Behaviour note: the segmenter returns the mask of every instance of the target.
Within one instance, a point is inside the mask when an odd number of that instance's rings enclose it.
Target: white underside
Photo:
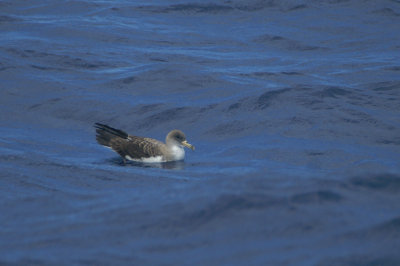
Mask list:
[[[141,162],[149,163],[153,163],[166,162],[164,161],[162,156],[158,156],[145,158],[144,157],[140,159],[131,158],[128,154],[127,156],[126,154],[125,159],[132,161]]]

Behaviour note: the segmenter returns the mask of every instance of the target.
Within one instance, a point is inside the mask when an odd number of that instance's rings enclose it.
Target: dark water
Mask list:
[[[37,1],[5,0],[0,2],[0,196],[0,264],[25,265],[121,265],[400,265],[400,1],[333,0],[329,1],[148,1]],[[188,151],[185,162],[162,165],[122,165],[116,154],[95,143],[93,122],[103,122],[136,135],[163,139],[168,131],[175,128],[182,129],[196,148],[195,152]]]

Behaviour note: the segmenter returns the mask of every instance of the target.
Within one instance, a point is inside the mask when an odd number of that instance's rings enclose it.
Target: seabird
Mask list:
[[[141,162],[158,162],[179,161],[184,159],[185,154],[184,147],[188,147],[194,151],[195,147],[187,142],[185,135],[181,130],[172,130],[167,134],[165,143],[162,142],[155,139],[130,135],[121,130],[113,128],[107,125],[99,123],[95,123],[94,127],[96,128],[96,139],[99,144],[110,148],[119,154],[124,159]]]

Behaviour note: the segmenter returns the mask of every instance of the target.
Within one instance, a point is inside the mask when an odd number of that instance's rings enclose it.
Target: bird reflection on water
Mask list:
[[[139,162],[124,160],[120,157],[116,157],[111,159],[110,158],[110,163],[115,164],[121,166],[126,166],[148,168],[156,168],[165,169],[178,170],[182,170],[184,169],[185,163],[182,159],[182,161],[175,161],[156,163],[149,163]]]

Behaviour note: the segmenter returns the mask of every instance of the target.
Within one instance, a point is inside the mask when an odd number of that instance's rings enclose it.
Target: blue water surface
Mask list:
[[[310,0],[270,1],[106,1],[74,0],[38,1],[4,0],[0,4],[0,264],[13,265],[400,265],[400,227],[400,2],[387,0],[314,1]],[[162,164],[123,163],[116,153],[96,144],[94,122],[101,122],[135,135],[163,140],[169,131],[176,128],[185,132],[189,142],[196,146],[196,151],[187,150],[185,161]]]

